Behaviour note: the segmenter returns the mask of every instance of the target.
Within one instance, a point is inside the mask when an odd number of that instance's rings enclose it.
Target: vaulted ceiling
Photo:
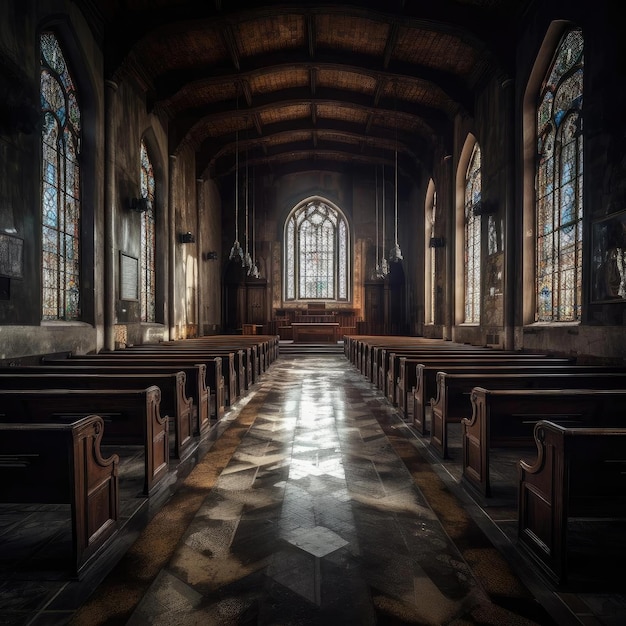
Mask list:
[[[527,3],[523,0],[433,0],[429,2],[397,0],[313,4],[308,2],[273,2],[166,0],[87,0],[101,19],[107,77],[113,78],[131,71],[145,90],[149,109],[168,118],[170,149],[174,153],[183,146],[191,146],[197,153],[197,175],[220,178],[233,173],[236,148],[251,164],[275,172],[316,168],[340,170],[347,166],[378,163],[393,164],[397,154],[400,168],[407,173],[431,161],[435,151],[450,150],[455,113],[473,114],[475,90],[488,75],[509,76],[512,70],[516,22]]]

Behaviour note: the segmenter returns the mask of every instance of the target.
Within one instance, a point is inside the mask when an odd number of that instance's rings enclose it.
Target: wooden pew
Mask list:
[[[170,373],[134,373],[115,374],[107,372],[84,374],[75,371],[48,373],[22,373],[16,371],[9,373],[0,373],[0,389],[140,389],[155,385],[161,390],[160,411],[161,415],[170,419],[169,431],[174,433],[171,452],[175,458],[183,459],[191,452],[193,441],[192,402],[185,394],[186,374],[181,371]]]
[[[438,356],[442,358],[463,357],[490,358],[521,357],[537,359],[549,357],[545,354],[529,354],[516,351],[506,351],[477,346],[446,346],[445,348],[441,348],[387,347],[380,348],[378,360],[378,386],[387,397],[391,403],[395,404],[397,400],[396,388],[398,379],[400,375],[399,368],[399,357],[420,358],[434,358]]]
[[[69,504],[71,513],[72,554],[70,567],[73,575],[80,576],[84,570],[96,557],[118,530],[119,498],[118,455],[113,454],[107,458],[102,457],[100,447],[105,423],[100,416],[88,415],[68,422],[30,423],[19,420],[19,415],[13,423],[0,423],[0,502],[7,503]]]
[[[235,366],[235,356],[233,352],[222,352],[214,353],[210,351],[201,354],[194,352],[185,353],[180,352],[167,354],[155,352],[151,353],[140,353],[125,349],[108,352],[103,351],[96,354],[78,355],[69,355],[70,359],[78,358],[82,360],[94,359],[103,360],[117,360],[121,363],[124,358],[135,364],[148,365],[161,365],[166,364],[173,365],[202,363],[206,365],[207,385],[213,389],[213,385],[223,385],[223,392],[224,406],[233,405],[237,398],[237,372]],[[211,379],[210,375],[214,368],[215,358],[219,358],[221,362],[221,373],[223,380]]]
[[[522,373],[502,373],[495,371],[479,373],[449,373],[441,371],[437,373],[437,397],[431,400],[431,416],[430,445],[443,458],[448,458],[448,424],[452,422],[459,423],[462,418],[470,418],[472,409],[470,399],[471,390],[475,387],[481,387],[489,389],[557,389],[562,388],[615,389],[626,388],[626,372],[604,372],[600,373],[584,372],[575,373],[569,372],[555,374],[526,372]]]
[[[547,576],[558,585],[567,583],[573,576],[572,549],[569,525],[573,518],[583,518],[586,538],[592,552],[601,557],[600,568],[614,567],[606,572],[623,591],[623,561],[624,543],[607,547],[607,552],[598,549],[594,537],[594,526],[602,531],[607,520],[621,521],[622,526],[626,519],[626,428],[569,428],[546,421],[540,421],[535,425],[534,438],[537,450],[537,458],[529,462],[520,460],[519,467],[518,543]],[[582,564],[585,569],[583,576],[594,576],[596,569],[587,562]],[[602,536],[596,530],[595,537]]]
[[[175,359],[165,359],[135,358],[130,361],[127,357],[115,358],[116,352],[103,352],[98,354],[78,355],[67,355],[67,357],[43,357],[41,367],[60,367],[65,368],[78,367],[85,373],[89,373],[86,368],[95,368],[95,373],[100,368],[111,368],[113,372],[125,373],[134,371],[147,373],[159,371],[173,372],[182,371],[186,372],[187,382],[186,394],[198,408],[194,415],[197,421],[194,432],[201,433],[210,425],[210,418],[220,419],[224,412],[224,380],[221,372],[222,359],[217,357],[200,359],[193,358]],[[101,355],[106,358],[97,358]]]
[[[566,427],[625,427],[626,389],[615,390],[597,389],[508,389],[492,390],[476,387],[471,392],[472,417],[461,419],[462,428],[463,474],[464,481],[485,497],[492,496],[489,467],[490,450],[494,448],[527,447],[533,444],[534,425],[541,420],[550,420]]]
[[[186,345],[196,345],[209,346],[213,345],[232,346],[250,346],[258,348],[260,359],[259,375],[266,371],[269,366],[278,358],[279,352],[279,335],[209,335],[188,339],[184,339],[164,341],[163,344]]]
[[[206,385],[206,365],[202,363],[192,364],[181,364],[177,367],[169,366],[142,366],[136,367],[129,364],[121,365],[107,362],[103,363],[94,363],[90,361],[85,365],[74,359],[63,358],[55,359],[48,357],[44,364],[7,367],[0,367],[0,374],[38,374],[73,373],[80,375],[87,374],[135,375],[139,374],[149,376],[153,374],[157,376],[175,374],[179,371],[185,373],[185,383],[184,394],[190,401],[194,436],[200,434],[209,426],[210,408],[209,390]],[[153,383],[147,383],[146,387]]]
[[[83,416],[96,412],[103,418],[105,426],[102,441],[102,445],[142,445],[145,451],[143,495],[150,495],[167,474],[169,461],[169,443],[168,420],[160,415],[160,389],[154,385],[145,389],[127,390],[118,389],[102,390],[87,389],[83,390],[71,389],[0,390],[0,421],[5,423],[17,421],[52,422],[72,416]]]
[[[160,344],[145,344],[139,346],[135,346],[114,352],[114,354],[128,354],[149,356],[154,355],[168,357],[182,357],[187,358],[195,356],[200,359],[219,356],[223,361],[222,367],[227,392],[226,405],[233,405],[237,399],[244,396],[251,383],[251,353],[249,348],[212,346],[205,348],[180,348],[176,346],[167,347]]]
[[[385,347],[394,346],[404,346],[413,345],[417,347],[441,347],[445,348],[448,345],[460,346],[464,345],[437,339],[428,339],[421,337],[393,336],[377,335],[354,335],[352,336],[344,336],[344,352],[349,361],[365,376],[369,378],[372,370],[371,363],[374,346],[381,346]]]
[[[389,352],[405,352],[414,351],[419,353],[428,352],[440,353],[456,352],[500,352],[484,346],[476,346],[452,342],[426,342],[421,338],[386,337],[375,342],[365,341],[363,353],[364,374],[374,385],[379,374],[381,367],[386,370],[386,366],[383,362]]]
[[[570,373],[593,372],[597,373],[608,372],[626,372],[626,368],[615,366],[602,366],[569,364],[567,360],[552,359],[552,358],[535,360],[514,358],[510,360],[504,359],[483,360],[479,361],[462,359],[438,360],[423,360],[415,365],[415,383],[413,391],[413,411],[412,420],[415,427],[423,436],[426,432],[426,411],[430,404],[430,399],[437,395],[437,381],[436,376],[439,371],[444,371],[451,374],[466,373],[486,374],[492,371],[503,373],[522,374],[528,371],[532,373]]]
[[[442,352],[430,351],[426,352],[404,351],[389,354],[387,370],[381,372],[381,377],[387,376],[386,384],[387,396],[390,402],[398,405],[402,413],[406,415],[406,391],[416,384],[416,370],[413,366],[422,363],[434,364],[439,361],[443,366],[455,362],[480,365],[494,363],[510,364],[521,363],[545,363],[566,365],[574,363],[574,359],[569,357],[555,357],[547,354],[489,350],[476,351],[468,350],[461,351],[453,350]],[[406,370],[410,367],[412,375]]]

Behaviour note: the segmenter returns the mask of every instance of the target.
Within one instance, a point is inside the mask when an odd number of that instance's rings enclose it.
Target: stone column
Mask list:
[[[503,235],[504,261],[503,291],[504,295],[503,306],[504,337],[503,350],[515,350],[515,335],[514,331],[515,319],[516,285],[515,280],[516,256],[518,252],[515,242],[515,195],[514,191],[515,173],[514,131],[515,125],[514,87],[513,80],[506,77],[501,83],[503,93],[502,98],[505,109],[504,117],[505,121],[505,129],[504,134],[506,161],[504,169],[504,183],[503,206],[504,231]]]
[[[105,179],[104,192],[104,201],[105,205],[104,216],[104,331],[104,350],[111,350],[115,349],[115,324],[116,320],[115,307],[116,298],[115,289],[115,278],[117,271],[115,244],[115,217],[117,208],[115,200],[116,194],[115,155],[115,119],[114,110],[115,100],[118,84],[108,79],[105,83],[105,158],[104,175]]]
[[[174,172],[176,160],[176,155],[170,155],[169,160],[169,169],[168,178],[169,182],[168,197],[168,240],[169,244],[168,257],[167,319],[169,328],[168,339],[177,339],[176,326],[175,286],[176,268],[176,223],[174,193]]]

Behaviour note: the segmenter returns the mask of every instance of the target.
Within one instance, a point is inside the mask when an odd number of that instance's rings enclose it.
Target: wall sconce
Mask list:
[[[217,252],[213,251],[209,251],[211,252],[206,252],[202,255],[204,260],[206,261],[211,260],[217,260],[218,256]]]
[[[431,237],[429,243],[429,247],[432,248],[442,248],[445,246],[445,242],[443,237]]]
[[[152,202],[147,198],[140,197],[142,198],[133,198],[129,199],[129,206],[130,210],[138,212],[144,212],[152,208]]]
[[[195,243],[195,237],[192,233],[188,231],[188,232],[179,234],[179,242],[182,244]]]

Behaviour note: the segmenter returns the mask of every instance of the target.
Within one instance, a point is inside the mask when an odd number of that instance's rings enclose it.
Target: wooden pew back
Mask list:
[[[557,584],[567,583],[571,578],[568,523],[572,517],[584,517],[587,532],[591,535],[594,523],[608,519],[626,521],[626,428],[615,429],[603,428],[567,428],[549,421],[540,421],[535,425],[534,438],[537,449],[537,458],[531,461],[520,461],[518,524],[518,540],[520,545],[549,578]],[[623,579],[623,554],[619,561],[614,583]],[[604,554],[602,567],[606,567],[606,561],[616,555]],[[615,546],[618,559],[620,555],[619,546]],[[587,563],[586,574],[591,569]]]
[[[489,467],[490,463],[490,450],[494,448],[531,446],[534,440],[534,427],[540,420],[549,420],[565,427],[626,427],[626,415],[623,410],[626,405],[626,389],[615,390],[597,389],[508,389],[492,390],[476,387],[471,393],[472,416],[462,419],[463,480],[481,495],[487,497],[492,495]]]
[[[0,423],[0,503],[70,503],[72,540],[71,572],[78,577],[118,530],[119,498],[118,455],[114,454],[107,458],[102,457],[100,448],[104,426],[102,418],[96,415],[88,415],[67,422],[29,423],[16,419],[11,423]]]
[[[0,390],[0,421],[7,423],[28,421],[33,422],[54,422],[64,418],[79,417],[96,412],[104,419],[103,444],[120,445],[142,445],[144,449],[144,494],[150,495],[168,472],[170,446],[169,441],[168,420],[160,415],[160,389],[154,385],[145,389],[128,390],[112,389],[107,390],[71,389]]]
[[[604,372],[595,374],[590,372],[575,373],[569,372],[553,374],[525,372],[521,373],[504,373],[493,371],[485,373],[450,373],[439,371],[437,375],[437,397],[431,400],[431,426],[430,443],[434,450],[445,459],[448,455],[447,442],[447,423],[458,422],[463,418],[469,418],[471,414],[470,394],[474,387],[483,387],[489,389],[557,389],[562,388],[615,389],[626,388],[626,372]]]

